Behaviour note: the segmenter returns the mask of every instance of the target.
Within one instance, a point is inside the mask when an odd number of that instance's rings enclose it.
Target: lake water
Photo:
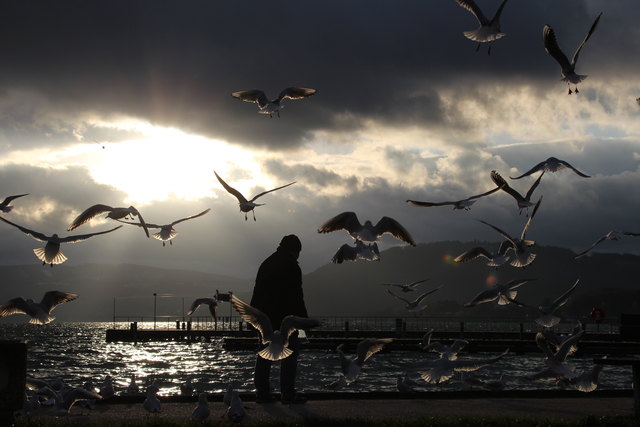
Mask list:
[[[141,387],[157,379],[161,384],[160,395],[179,394],[179,384],[190,378],[196,389],[212,392],[222,392],[230,382],[241,391],[253,391],[252,377],[255,355],[253,351],[224,351],[221,339],[210,342],[194,342],[106,343],[106,330],[113,327],[113,323],[88,322],[84,323],[55,323],[39,327],[33,324],[0,323],[0,339],[24,339],[28,341],[28,354],[27,375],[46,380],[60,378],[70,385],[80,385],[90,379],[98,386],[107,374],[114,378],[117,393],[127,387],[131,373],[135,374]],[[436,358],[436,353],[412,352],[401,351],[376,354],[365,363],[359,380],[342,391],[396,391],[396,376],[408,372],[420,385],[419,390],[459,390],[468,389],[457,374],[444,385],[430,385],[419,379],[417,368],[422,360]],[[523,378],[544,368],[542,353],[520,355],[510,354],[495,364],[469,374],[484,380],[497,380],[502,373],[508,389],[555,389],[559,386],[553,381],[529,381]],[[326,391],[325,385],[337,378],[340,370],[340,361],[335,350],[321,351],[303,351],[299,359],[298,389],[309,392]],[[600,376],[599,389],[631,389],[631,368],[605,366]],[[579,371],[592,367],[592,356],[570,357],[569,363]],[[461,359],[496,357],[495,353],[462,354]],[[272,374],[274,391],[278,391],[277,385],[279,364],[275,362]]]

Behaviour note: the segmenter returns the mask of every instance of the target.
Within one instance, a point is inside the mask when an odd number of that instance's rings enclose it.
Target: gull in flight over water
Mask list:
[[[491,42],[507,35],[500,30],[500,17],[507,0],[503,0],[492,19],[489,21],[482,11],[473,0],[455,0],[459,5],[466,9],[476,17],[481,26],[476,29],[462,32],[469,39],[478,42],[476,53],[480,48],[481,43],[486,42]],[[491,53],[491,44],[489,44],[488,55]]]
[[[438,359],[421,362],[420,375],[425,382],[432,384],[439,384],[448,380],[453,376],[455,372],[473,372],[498,361],[509,353],[509,348],[499,355],[493,358],[469,360],[463,360],[457,359],[453,360],[443,357]]]
[[[592,34],[597,26],[602,15],[602,11],[597,17],[591,27],[588,33],[576,50],[570,63],[568,59],[558,45],[554,31],[552,27],[546,24],[543,29],[543,39],[545,50],[558,62],[561,67],[562,81],[565,81],[568,85],[573,84],[575,85],[575,94],[579,93],[577,86],[577,84],[587,78],[587,75],[578,75],[575,71],[575,67],[581,50]],[[568,95],[573,94],[571,89],[569,86]]]
[[[475,296],[474,299],[463,305],[466,307],[471,307],[497,300],[498,305],[505,305],[509,304],[509,298],[512,299],[516,298],[518,291],[515,289],[535,279],[523,279],[521,280],[513,280],[505,284],[496,283],[486,290]]]
[[[476,199],[489,195],[499,190],[500,186],[493,189],[478,195],[472,196],[468,198],[456,201],[440,202],[427,202],[411,200],[406,200],[406,202],[415,206],[422,207],[431,207],[438,206],[453,205],[453,210],[470,210],[472,205],[477,201]]]
[[[285,185],[260,193],[252,198],[251,200],[247,200],[239,191],[228,185],[214,170],[214,173],[221,184],[229,193],[236,197],[239,203],[240,211],[245,213],[245,220],[247,220],[247,213],[251,211],[252,212],[254,221],[256,221],[254,209],[255,207],[264,205],[253,202],[260,197],[271,192],[287,187],[296,183],[295,181]]]
[[[507,297],[509,301],[519,306],[535,310],[541,316],[535,319],[535,322],[540,325],[547,328],[551,328],[558,324],[561,320],[561,318],[555,315],[555,312],[567,302],[569,297],[575,290],[581,279],[577,279],[575,283],[564,293],[553,301],[551,304],[542,306],[534,307],[523,303],[514,299]]]
[[[412,312],[418,312],[426,309],[427,305],[425,299],[427,296],[435,292],[444,286],[440,286],[440,287],[433,289],[422,294],[414,300],[410,301],[393,293],[390,289],[386,289],[389,294],[402,301],[406,304],[405,309]]]
[[[393,338],[384,338],[380,339],[374,338],[371,338],[360,341],[357,345],[356,355],[348,357],[344,354],[343,349],[344,344],[338,345],[336,349],[339,355],[341,364],[341,369],[347,383],[352,383],[357,379],[364,363],[371,357],[383,349],[385,345],[393,341]]]
[[[370,244],[366,244],[359,240],[355,240],[355,246],[351,246],[347,244],[343,244],[334,255],[332,259],[333,263],[341,264],[345,261],[354,261],[361,259],[371,261],[380,261],[380,255],[378,247],[376,243]]]
[[[410,234],[402,225],[392,218],[385,216],[381,218],[375,226],[368,219],[364,224],[360,224],[359,220],[354,212],[343,212],[327,221],[318,228],[317,233],[326,233],[344,229],[356,240],[368,242],[376,242],[382,234],[389,233],[394,237],[411,245],[416,247],[416,243]]]
[[[587,249],[581,252],[574,257],[574,259],[578,259],[584,256],[597,246],[597,245],[606,240],[610,240],[612,241],[621,239],[625,236],[633,236],[635,237],[640,236],[640,233],[626,232],[611,231],[601,237],[595,242]]]
[[[108,211],[106,218],[110,218],[116,220],[138,217],[146,236],[149,237],[149,233],[145,222],[138,210],[132,206],[127,207],[129,208],[119,207],[112,207],[101,204],[97,204],[88,208],[75,218],[66,231],[71,231],[79,226],[88,222],[97,216]]]
[[[243,301],[233,294],[230,301],[234,308],[246,322],[250,324],[258,330],[263,345],[269,345],[257,353],[258,355],[267,360],[275,361],[283,359],[291,355],[294,351],[288,348],[288,341],[291,334],[299,329],[303,330],[314,327],[320,326],[321,322],[316,319],[290,315],[284,317],[279,330],[274,330],[268,316],[261,311]]]
[[[48,324],[56,318],[50,315],[54,308],[61,304],[74,300],[79,296],[76,294],[60,291],[47,291],[44,295],[41,301],[37,303],[30,299],[25,300],[21,297],[15,298],[0,306],[0,317],[3,317],[18,313],[27,315],[31,317],[29,323],[41,325]]]
[[[418,346],[423,350],[438,353],[440,358],[444,358],[450,360],[457,360],[457,355],[469,342],[461,339],[457,339],[449,346],[437,341],[431,341],[431,339],[434,329],[429,329],[422,338],[422,342]]]
[[[512,237],[507,233],[499,228],[489,223],[482,220],[477,220],[491,227],[507,240],[511,244],[507,251],[512,250],[515,256],[511,259],[510,264],[515,267],[525,267],[533,262],[537,255],[533,253],[528,249],[535,244],[536,241],[526,240],[526,234],[539,207],[542,199],[541,197],[535,206],[531,215],[528,219],[519,238]]]
[[[452,260],[457,263],[466,262],[481,257],[488,259],[487,265],[493,267],[498,267],[508,262],[510,257],[507,252],[511,247],[511,242],[508,240],[504,240],[500,245],[496,253],[492,253],[481,247],[476,247],[464,252]]]
[[[530,200],[533,193],[538,186],[545,172],[543,171],[527,192],[525,196],[523,196],[517,191],[508,185],[506,181],[497,171],[493,170],[491,173],[491,178],[495,184],[499,186],[502,190],[513,197],[516,201],[521,214],[523,209],[528,209],[535,204]]]
[[[315,89],[300,87],[289,87],[281,91],[281,92],[276,99],[269,101],[265,93],[261,90],[256,89],[252,90],[236,91],[231,94],[233,97],[244,101],[258,104],[258,112],[261,114],[268,114],[271,118],[275,112],[279,118],[280,116],[280,110],[285,107],[281,103],[282,100],[287,99],[302,99],[313,95],[317,92]]]
[[[194,215],[174,221],[169,224],[159,225],[148,223],[142,224],[144,223],[138,222],[138,223],[120,220],[117,221],[127,224],[141,227],[145,227],[148,229],[160,229],[159,233],[155,233],[151,236],[156,239],[162,241],[163,247],[167,241],[172,245],[172,239],[176,237],[179,233],[174,229],[174,225],[184,221],[196,218],[204,215],[210,211],[210,209],[206,209],[206,210]]]
[[[6,213],[10,212],[13,208],[14,207],[10,205],[12,201],[16,199],[17,198],[25,196],[31,194],[29,193],[24,193],[26,194],[22,194],[10,196],[6,197],[0,204],[0,211]]]
[[[208,297],[209,298],[199,298],[194,300],[187,314],[189,317],[197,310],[199,306],[203,304],[207,305],[212,316],[214,320],[215,327],[217,328],[217,321],[216,308],[218,304],[218,300],[216,298],[212,298]]]
[[[567,162],[563,160],[558,159],[554,157],[550,157],[547,159],[539,163],[532,168],[528,171],[519,176],[515,177],[509,177],[512,179],[519,179],[530,175],[534,173],[539,171],[548,172],[555,172],[563,169],[568,168],[572,170],[578,175],[585,178],[591,177],[579,171]]]
[[[15,227],[36,240],[42,242],[46,242],[45,246],[41,248],[32,249],[38,259],[42,261],[43,265],[50,264],[52,268],[54,264],[60,264],[66,261],[67,257],[61,252],[60,247],[61,243],[76,243],[87,239],[93,236],[109,233],[123,227],[119,226],[112,229],[104,231],[80,235],[73,235],[65,237],[60,237],[56,234],[49,236],[39,232],[31,230],[16,224],[4,218],[0,217],[1,220]]]
[[[423,279],[421,280],[412,282],[407,284],[388,283],[384,283],[381,285],[386,286],[395,287],[399,288],[402,292],[406,293],[415,291],[417,289],[418,285],[425,282],[429,280],[430,279]]]
[[[544,363],[546,364],[546,368],[534,374],[525,377],[530,380],[538,380],[554,378],[565,378],[569,379],[577,376],[573,368],[566,363],[566,358],[569,354],[569,350],[575,346],[584,333],[584,331],[580,331],[562,344],[558,351],[554,353],[551,348],[544,334],[540,332],[536,334],[535,339],[537,346],[542,350],[545,355]]]

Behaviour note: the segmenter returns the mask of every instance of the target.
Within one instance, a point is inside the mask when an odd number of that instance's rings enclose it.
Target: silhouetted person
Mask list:
[[[260,266],[256,277],[254,290],[250,305],[264,312],[269,318],[274,328],[278,328],[285,316],[290,315],[308,317],[303,297],[301,270],[297,262],[302,246],[298,237],[292,234],[283,237],[275,253],[269,256]],[[299,349],[298,333],[294,332],[290,337],[288,347],[293,350],[292,354],[281,361],[280,382],[282,403],[304,403],[305,397],[295,391],[295,382]],[[275,400],[271,393],[270,382],[270,373],[272,362],[257,355],[255,368],[254,381],[256,389],[256,402],[265,403]]]

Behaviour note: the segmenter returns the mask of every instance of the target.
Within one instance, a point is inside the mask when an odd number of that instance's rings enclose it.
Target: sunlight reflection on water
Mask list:
[[[156,379],[161,383],[161,395],[179,394],[179,384],[190,378],[196,389],[212,392],[223,392],[230,382],[241,391],[254,390],[252,378],[255,355],[253,351],[225,351],[221,341],[185,343],[181,342],[109,343],[105,341],[106,330],[112,327],[112,323],[59,323],[38,327],[33,324],[0,324],[0,336],[4,339],[26,339],[28,343],[27,375],[43,379],[61,378],[70,385],[79,385],[90,379],[98,385],[107,374],[113,377],[116,390],[126,389],[131,374],[135,374],[139,385],[145,385]],[[421,390],[459,390],[467,388],[457,375],[444,385],[429,385],[421,381],[416,373],[420,361],[434,357],[423,352],[382,352],[367,360],[359,380],[343,391],[395,391],[396,376],[408,372],[417,380]],[[556,382],[531,382],[524,379],[524,375],[543,369],[542,353],[525,355],[509,355],[494,365],[482,369],[472,374],[484,380],[496,380],[504,372],[507,389],[556,389]],[[320,351],[303,351],[299,360],[298,388],[309,392],[326,390],[325,385],[337,378],[340,367],[339,358],[334,350]],[[631,368],[606,366],[601,374],[599,389],[631,389]],[[570,364],[579,371],[592,367],[592,357],[572,358]],[[278,366],[276,362],[272,372],[274,390],[278,390]],[[484,358],[486,354],[471,354],[460,358]]]

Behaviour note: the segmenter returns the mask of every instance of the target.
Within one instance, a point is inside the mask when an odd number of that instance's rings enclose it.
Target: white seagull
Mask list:
[[[203,392],[199,394],[198,404],[191,414],[191,419],[198,421],[203,421],[210,416],[210,410],[208,406],[207,392]]]
[[[541,332],[545,337],[550,345],[554,347],[557,352],[561,348],[562,344],[575,335],[584,331],[584,327],[582,323],[578,321],[571,334],[562,335],[558,335],[550,328],[546,328]],[[567,354],[570,355],[574,354],[577,350],[577,346],[575,345],[570,348],[569,349]]]
[[[602,370],[603,366],[602,364],[594,364],[593,368],[589,370],[589,369],[583,371],[579,374],[576,373],[574,377],[568,378],[563,378],[559,381],[572,386],[578,390],[582,392],[591,392],[597,389],[599,379],[599,375]],[[606,359],[606,356],[602,357]]]
[[[591,27],[588,33],[576,50],[570,63],[568,59],[558,45],[554,30],[549,25],[545,25],[543,29],[543,39],[545,50],[558,62],[561,67],[562,81],[565,81],[568,85],[572,83],[575,85],[575,92],[579,93],[577,86],[577,84],[587,78],[587,75],[578,75],[575,71],[575,67],[581,50],[594,31],[602,15],[602,11],[597,17]],[[573,94],[571,89],[569,86],[568,95]]]
[[[3,317],[18,313],[27,315],[31,317],[29,323],[41,325],[48,324],[56,318],[50,315],[54,308],[61,304],[74,300],[79,296],[76,294],[59,291],[47,291],[44,295],[41,301],[37,303],[30,299],[25,300],[21,297],[15,298],[0,306],[0,317]]]
[[[500,189],[500,186],[493,189],[478,195],[472,196],[465,199],[460,200],[456,201],[438,202],[429,202],[410,200],[406,200],[406,202],[415,206],[422,207],[428,207],[441,206],[452,205],[454,210],[470,210],[472,205],[477,201],[476,199],[492,194]]]
[[[351,246],[347,244],[343,244],[334,255],[332,258],[333,263],[341,264],[345,261],[354,261],[361,259],[371,261],[380,261],[380,255],[378,247],[376,243],[370,244],[366,244],[359,240],[355,240],[355,246]]]
[[[434,330],[430,329],[425,334],[422,339],[422,343],[419,345],[423,350],[438,353],[440,358],[451,360],[456,360],[458,354],[469,342],[461,339],[457,339],[449,346],[437,341],[431,341],[431,337]]]
[[[509,178],[516,180],[530,175],[534,173],[539,171],[550,172],[554,173],[558,171],[566,168],[570,169],[580,176],[585,178],[589,178],[590,176],[583,173],[578,170],[566,161],[558,159],[554,157],[549,157],[549,158],[539,163],[533,167],[528,171],[519,176]]]
[[[486,290],[478,294],[469,302],[463,305],[466,307],[472,307],[484,303],[486,303],[497,300],[499,305],[505,305],[509,304],[509,298],[513,299],[516,298],[518,291],[515,289],[534,279],[523,279],[519,280],[513,280],[505,284],[496,283]]]
[[[535,206],[531,215],[528,219],[521,233],[520,238],[516,238],[512,237],[504,231],[482,220],[477,220],[491,227],[512,244],[507,251],[512,250],[515,254],[513,258],[511,259],[510,264],[515,267],[521,267],[523,268],[530,264],[536,258],[536,254],[532,253],[529,249],[529,247],[534,245],[536,241],[526,240],[526,234],[531,223],[540,205],[542,198],[542,196]]]
[[[370,338],[360,341],[357,345],[356,355],[349,357],[346,356],[342,350],[343,344],[338,345],[336,349],[340,358],[342,372],[348,384],[349,383],[354,382],[359,375],[363,365],[369,358],[383,349],[385,345],[393,341],[393,338],[384,338],[380,339]]]
[[[261,90],[256,89],[252,90],[236,91],[231,94],[233,97],[244,101],[258,104],[258,112],[261,114],[268,114],[271,118],[274,113],[280,118],[280,110],[285,107],[281,103],[282,100],[287,99],[302,99],[313,95],[317,92],[315,89],[300,87],[289,87],[281,91],[281,92],[276,99],[269,101],[265,93]]]
[[[246,410],[238,392],[234,390],[231,396],[231,401],[226,413],[229,419],[234,422],[238,423],[244,418],[246,414]]]
[[[395,294],[389,289],[387,289],[387,292],[396,298],[402,301],[406,304],[405,309],[412,312],[418,312],[426,309],[427,305],[424,298],[442,288],[442,285],[440,287],[433,289],[422,294],[412,301],[410,301]]]
[[[315,319],[289,315],[283,319],[279,330],[273,330],[270,319],[261,311],[241,300],[237,296],[231,295],[231,303],[234,308],[246,322],[250,324],[257,329],[260,335],[262,344],[269,345],[258,353],[262,358],[273,361],[281,360],[291,355],[294,352],[288,346],[288,340],[291,334],[299,329],[304,329],[320,326],[321,322]]]
[[[423,279],[421,280],[412,282],[407,284],[387,283],[383,283],[382,285],[384,286],[395,287],[399,288],[402,292],[406,293],[415,291],[417,289],[418,285],[425,282],[429,280],[430,279]]]
[[[93,391],[89,391],[82,387],[77,387],[64,391],[58,392],[46,386],[43,391],[54,399],[55,411],[56,414],[64,415],[68,415],[71,409],[75,403],[81,400],[92,399],[98,400],[103,399],[101,395]]]
[[[448,380],[453,376],[455,372],[472,372],[494,363],[509,353],[509,348],[499,355],[493,358],[469,360],[451,360],[447,358],[442,358],[426,361],[421,363],[420,374],[421,378],[426,382],[432,384],[439,384]]]
[[[194,300],[187,314],[189,316],[193,315],[193,313],[197,310],[200,305],[205,304],[209,307],[209,311],[211,314],[214,320],[215,327],[217,327],[217,321],[216,308],[219,302],[216,298],[208,297],[204,298],[198,298]]]
[[[569,354],[569,350],[576,345],[578,341],[582,336],[585,331],[581,331],[573,336],[562,344],[558,351],[554,353],[551,349],[547,340],[543,334],[538,332],[535,338],[537,346],[542,350],[545,355],[544,363],[546,364],[546,368],[534,374],[525,377],[530,380],[536,380],[554,378],[573,378],[577,376],[573,368],[566,363],[566,358]]]
[[[480,24],[480,27],[474,30],[468,31],[464,31],[463,33],[468,39],[479,42],[476,51],[478,51],[482,42],[491,42],[507,35],[500,30],[500,16],[508,0],[503,0],[496,12],[494,16],[491,20],[487,19],[480,8],[476,4],[473,0],[455,0],[459,5],[466,9],[474,15]],[[489,56],[491,52],[491,44],[489,44],[488,52]]]
[[[147,387],[145,400],[143,402],[143,408],[149,413],[147,414],[157,413],[161,412],[161,404],[157,396],[159,389],[158,385],[155,382]]]
[[[29,193],[24,193],[26,194],[22,194],[10,196],[6,197],[0,204],[0,211],[6,213],[10,212],[13,208],[14,207],[10,205],[13,200],[17,198],[25,196],[31,194]]]
[[[285,185],[260,193],[252,198],[251,200],[247,200],[239,191],[228,185],[214,170],[214,173],[220,183],[226,190],[228,192],[237,198],[239,205],[240,211],[245,213],[245,220],[247,220],[247,213],[251,211],[252,212],[254,221],[256,220],[254,211],[255,207],[265,205],[261,204],[255,203],[255,200],[264,195],[277,190],[287,187],[296,183],[295,181]]]
[[[640,233],[614,231],[610,231],[595,242],[587,249],[574,256],[574,259],[578,259],[584,256],[597,246],[597,245],[606,240],[616,241],[621,239],[625,236],[632,236],[636,237],[640,236]]]
[[[506,297],[508,300],[513,303],[522,307],[534,309],[541,316],[534,320],[538,324],[544,327],[549,328],[553,327],[560,322],[561,318],[555,315],[554,313],[567,302],[569,297],[575,290],[581,279],[577,279],[575,283],[564,293],[553,301],[551,304],[537,307],[530,306],[514,299]]]
[[[504,179],[497,171],[493,170],[491,173],[491,179],[505,192],[513,197],[516,201],[521,214],[523,209],[528,209],[535,204],[531,201],[531,197],[533,193],[539,184],[545,172],[543,171],[527,192],[525,196],[523,196],[517,191],[509,186],[507,182]]]
[[[129,208],[119,207],[112,207],[102,204],[97,204],[88,208],[75,218],[66,231],[70,231],[89,221],[102,213],[108,212],[105,218],[110,218],[115,220],[138,217],[146,236],[149,237],[149,233],[145,222],[138,210],[132,206],[127,207]]]
[[[353,212],[343,212],[327,221],[318,228],[318,233],[326,233],[344,229],[355,239],[367,242],[376,242],[383,234],[388,233],[396,238],[416,247],[415,241],[407,230],[395,220],[386,216],[382,217],[375,226],[368,219],[364,224],[360,224],[356,214]]]
[[[138,222],[138,223],[119,220],[118,221],[126,224],[133,225],[149,229],[160,229],[160,231],[152,235],[152,237],[158,240],[162,241],[163,247],[167,241],[172,245],[172,239],[176,237],[179,233],[174,229],[174,225],[184,221],[196,218],[204,215],[210,211],[210,209],[206,209],[206,210],[194,215],[174,221],[169,224],[159,225],[148,223],[143,224],[142,222]]]
[[[46,242],[45,247],[32,249],[37,258],[42,261],[43,265],[50,264],[52,268],[54,264],[60,264],[66,261],[67,257],[61,251],[59,246],[63,243],[76,243],[87,239],[93,236],[109,233],[123,227],[119,226],[112,229],[100,232],[91,233],[80,235],[73,235],[65,237],[60,237],[56,234],[49,236],[39,232],[31,230],[16,224],[0,216],[1,220],[15,227],[36,240],[42,242]]]
[[[500,245],[496,253],[492,253],[481,247],[476,247],[464,252],[452,260],[457,263],[466,262],[481,257],[488,259],[487,266],[494,267],[498,267],[509,261],[510,256],[507,252],[511,247],[511,242],[508,240],[504,240]]]
[[[125,392],[126,395],[139,395],[140,393],[140,389],[137,383],[136,382],[136,378],[135,374],[131,374],[130,382]]]

